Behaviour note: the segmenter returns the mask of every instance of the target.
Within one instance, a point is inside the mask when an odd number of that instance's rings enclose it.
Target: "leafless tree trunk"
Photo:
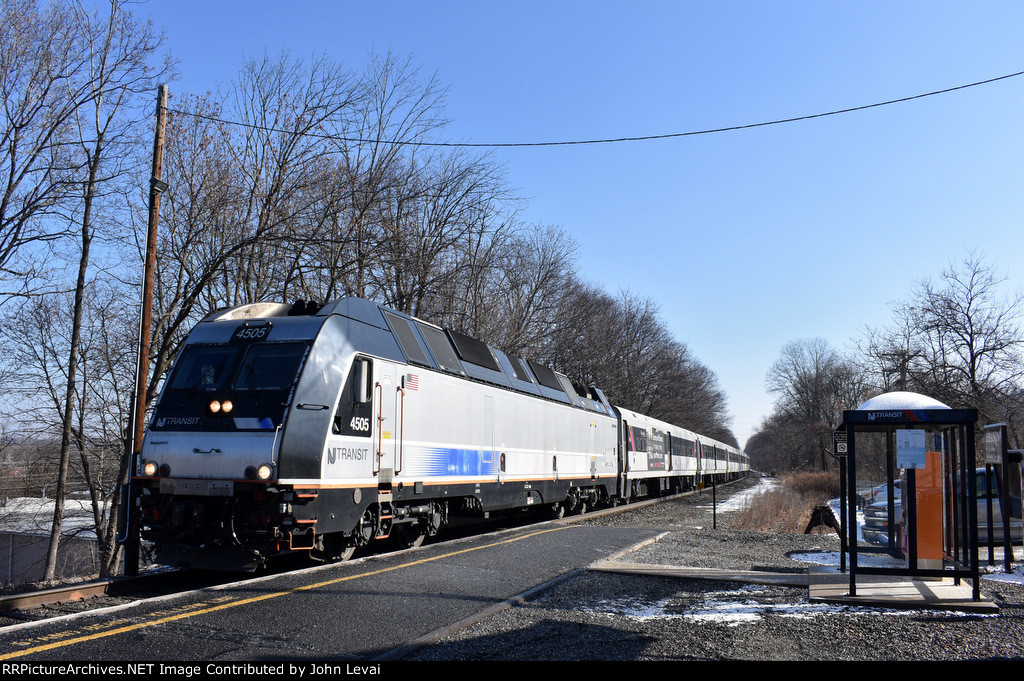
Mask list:
[[[68,361],[71,344],[71,328],[67,322],[75,308],[75,292],[57,293],[20,300],[0,321],[0,343],[5,349],[2,366],[18,368],[3,386],[5,402],[16,406],[16,410],[3,416],[29,440],[52,442],[52,461],[23,460],[18,467],[27,475],[45,475],[45,491],[52,498],[62,458],[60,444],[68,393],[72,394],[74,409],[68,436],[71,456],[63,460],[67,476],[66,490],[89,493],[100,557],[99,572],[109,575],[116,566],[116,546],[112,538],[116,524],[116,487],[122,453],[121,434],[128,412],[132,373],[131,352],[136,340],[131,291],[92,280],[85,288],[81,303],[82,316],[74,383],[70,383]]]
[[[55,506],[44,580],[53,581],[64,511],[65,488],[71,450],[84,298],[89,275],[90,253],[95,236],[94,211],[104,189],[122,176],[132,151],[125,144],[131,139],[126,111],[144,91],[152,88],[154,81],[148,62],[160,46],[149,27],[136,21],[118,0],[111,0],[107,16],[90,15],[78,4],[72,10],[76,32],[88,57],[87,68],[82,71],[93,94],[87,105],[80,106],[71,119],[75,124],[77,150],[85,174],[74,182],[79,192],[80,207],[78,211],[78,264],[74,290],[66,390],[64,401],[59,465],[55,496]]]

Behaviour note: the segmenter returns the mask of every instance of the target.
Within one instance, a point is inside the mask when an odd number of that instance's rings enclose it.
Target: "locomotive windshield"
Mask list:
[[[234,364],[234,359],[237,353],[237,348],[229,346],[190,346],[181,359],[169,388],[194,391],[203,390],[212,391],[220,388],[223,384],[227,373]]]
[[[263,343],[246,346],[189,346],[183,355],[169,387],[174,390],[201,391],[222,391],[228,384],[228,378],[233,375],[230,385],[232,390],[284,390],[290,388],[295,380],[307,348],[307,343]],[[241,361],[235,369],[238,355],[242,355]]]
[[[294,381],[306,349],[306,343],[277,343],[250,345],[235,376],[232,387],[237,390],[281,390],[289,388]]]
[[[193,345],[186,347],[170,379],[167,393],[158,406],[151,427],[157,429],[201,430],[214,428],[220,430],[271,430],[283,424],[291,393],[301,371],[311,343],[305,341],[279,342],[253,341],[223,345]],[[213,408],[214,403],[220,407],[226,403],[231,404],[227,409]]]

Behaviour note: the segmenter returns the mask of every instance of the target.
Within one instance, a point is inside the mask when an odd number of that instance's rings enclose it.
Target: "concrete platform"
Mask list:
[[[615,573],[697,579],[707,579],[773,585],[793,586],[805,588],[809,586],[809,575],[805,572],[781,573],[775,572],[734,570],[620,562],[616,561],[600,561],[589,566],[589,570]]]
[[[972,600],[973,586],[972,581],[961,579],[959,586],[950,578],[939,580],[924,580],[903,576],[879,575],[858,575],[856,581],[856,596],[850,596],[850,575],[829,567],[815,567],[809,569],[809,601],[857,606],[878,607],[901,609],[941,609],[993,614],[999,611],[998,607],[991,599]]]
[[[816,566],[804,572],[787,573],[716,569],[604,561],[600,561],[587,567],[592,571],[696,579],[708,579],[760,584],[790,586],[807,588],[809,601],[813,603],[829,603],[853,606],[901,609],[941,609],[987,614],[999,613],[998,606],[990,599],[972,600],[972,582],[963,580],[958,586],[950,579],[930,581],[916,580],[909,577],[884,575],[858,575],[856,583],[857,596],[849,596],[849,573],[842,573],[833,567]]]

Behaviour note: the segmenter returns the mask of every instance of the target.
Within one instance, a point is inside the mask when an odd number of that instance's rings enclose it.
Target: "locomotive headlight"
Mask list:
[[[258,467],[257,472],[258,477],[262,480],[268,480],[271,476],[273,472],[273,467],[269,464],[263,464]]]
[[[144,475],[152,477],[155,476],[158,470],[158,464],[153,461],[146,461],[143,465],[143,471]]]
[[[214,399],[209,403],[208,408],[209,412],[213,414],[224,413],[222,414],[227,414],[231,412],[234,406],[231,400],[220,400]]]

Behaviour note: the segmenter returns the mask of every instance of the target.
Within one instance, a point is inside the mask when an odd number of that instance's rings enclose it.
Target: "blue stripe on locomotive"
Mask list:
[[[433,476],[450,476],[454,475],[463,476],[496,476],[498,472],[498,462],[492,450],[481,450],[446,448],[431,447],[425,449],[423,465],[421,469],[422,474]]]

